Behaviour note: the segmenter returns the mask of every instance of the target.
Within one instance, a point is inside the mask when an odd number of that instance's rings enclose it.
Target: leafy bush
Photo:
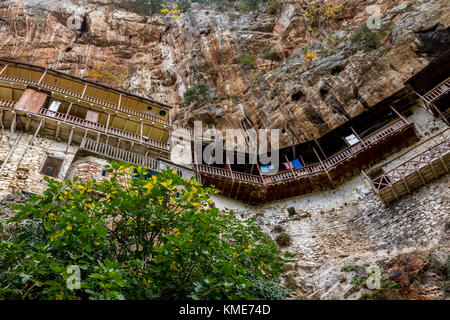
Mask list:
[[[376,33],[368,28],[366,24],[363,24],[362,26],[353,33],[350,39],[352,43],[357,44],[358,48],[367,52],[377,48],[379,47],[381,43]]]
[[[194,104],[194,106],[198,106],[205,102],[209,100],[210,96],[210,90],[207,84],[200,82],[201,83],[197,83],[193,86],[185,91],[183,98],[184,103],[187,105]]]
[[[159,13],[162,8],[162,0],[113,0],[112,4],[123,9],[135,12],[142,15],[151,15],[157,13]]]
[[[282,6],[281,3],[276,0],[271,0],[267,3],[266,8],[266,13],[269,14],[273,15],[279,12]]]
[[[134,168],[125,164],[113,163],[106,168],[108,179],[99,182],[94,180],[82,181],[78,179],[62,182],[46,179],[49,186],[42,196],[32,196],[27,204],[13,206],[17,213],[10,221],[15,229],[8,237],[2,236],[0,240],[0,299],[245,299],[255,298],[279,299],[284,297],[278,283],[284,265],[292,255],[285,253],[283,257],[275,244],[254,224],[254,220],[239,221],[232,212],[215,209],[210,197],[215,191],[210,188],[203,188],[195,181],[181,179],[175,172],[169,170],[147,179],[147,169],[140,167],[136,168],[138,174],[132,174]],[[73,274],[67,270],[69,266],[79,266],[81,275],[80,289],[70,289],[67,283],[73,283]]]
[[[248,53],[246,53],[242,55],[240,59],[240,65],[245,69],[247,69],[254,68],[256,64],[255,57],[252,55]]]

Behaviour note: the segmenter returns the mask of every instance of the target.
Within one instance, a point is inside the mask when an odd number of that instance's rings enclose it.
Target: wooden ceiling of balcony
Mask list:
[[[26,79],[39,82],[39,81],[71,91],[79,95],[84,95],[117,105],[120,101],[120,106],[149,114],[157,118],[169,121],[169,110],[173,107],[154,101],[150,99],[141,97],[96,83],[52,70],[26,64],[0,59],[0,71],[7,65],[8,66],[1,75]],[[82,104],[83,101],[76,100]],[[93,103],[87,103],[89,106]]]

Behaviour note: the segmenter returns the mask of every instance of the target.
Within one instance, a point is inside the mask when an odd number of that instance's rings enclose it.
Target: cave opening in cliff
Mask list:
[[[89,28],[87,16],[84,16],[83,19],[80,30],[81,33],[85,33],[89,31]]]

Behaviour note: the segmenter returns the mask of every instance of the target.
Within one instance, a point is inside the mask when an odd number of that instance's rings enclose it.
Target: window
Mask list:
[[[350,135],[346,137],[345,138],[349,145],[352,146],[358,143],[359,141],[359,139],[353,134]]]
[[[164,110],[160,110],[159,114],[161,114],[159,115],[163,117],[166,116],[166,111]]]
[[[64,160],[49,156],[47,156],[44,162],[40,172],[42,174],[53,177],[59,177],[64,161]]]

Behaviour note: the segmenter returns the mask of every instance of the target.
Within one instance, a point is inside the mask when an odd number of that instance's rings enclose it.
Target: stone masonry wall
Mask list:
[[[78,149],[78,146],[70,146],[67,150],[67,142],[59,142],[50,139],[39,137],[35,138],[33,145],[29,145],[33,135],[27,133],[23,133],[5,167],[0,176],[0,199],[5,195],[12,192],[17,192],[28,191],[38,193],[42,193],[46,187],[44,179],[44,175],[40,173],[41,166],[47,155],[62,159],[64,162],[60,177],[64,178],[75,155]],[[10,140],[9,133],[5,132],[0,141],[0,163],[3,163],[19,134],[19,132],[15,132]]]

